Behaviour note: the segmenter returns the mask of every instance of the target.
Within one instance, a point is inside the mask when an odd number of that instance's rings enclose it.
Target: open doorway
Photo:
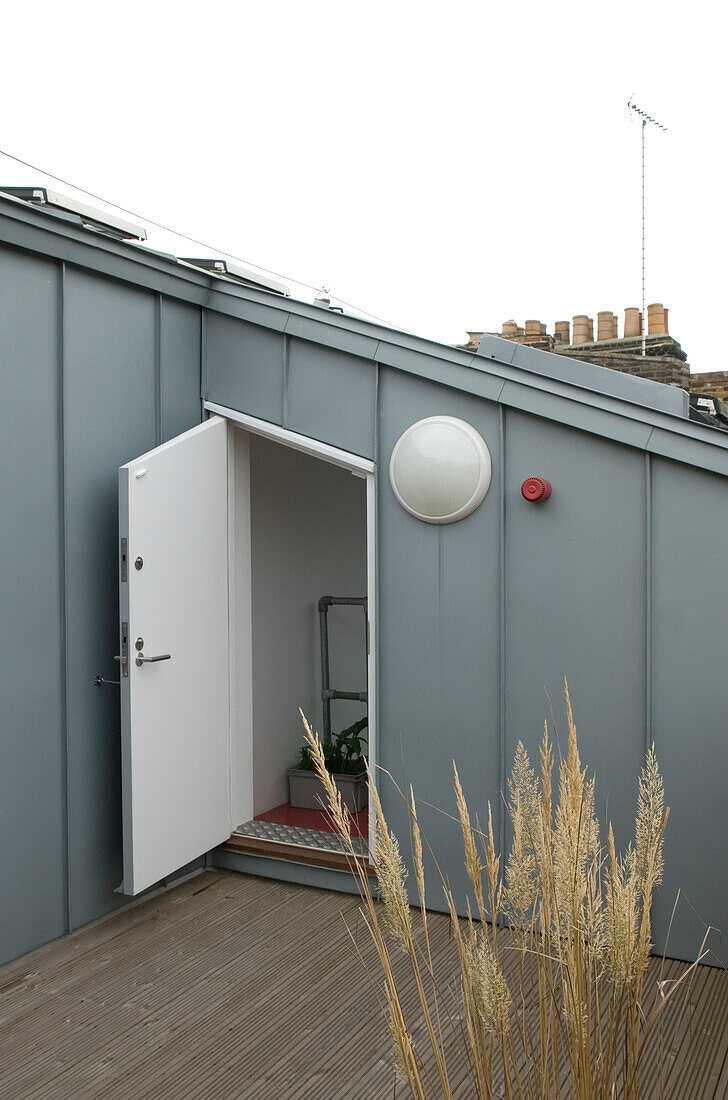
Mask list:
[[[289,850],[290,857],[307,852],[342,853],[342,842],[335,834],[315,792],[301,792],[296,781],[291,788],[288,771],[300,764],[303,735],[299,706],[320,734],[326,727],[322,694],[321,598],[350,599],[363,602],[329,605],[327,612],[330,689],[363,698],[330,700],[331,738],[354,726],[362,739],[364,752],[371,752],[371,670],[368,596],[371,591],[373,488],[371,475],[290,445],[285,439],[266,438],[237,425],[231,433],[231,559],[234,563],[232,613],[231,690],[234,838],[251,843],[251,851]],[[352,834],[361,857],[368,855],[368,806],[353,814]]]
[[[303,736],[298,707],[322,730],[322,713],[318,611],[321,596],[366,598],[368,615],[362,616],[362,604],[330,608],[331,687],[349,691],[355,698],[332,702],[333,733],[367,716],[367,756],[375,762],[375,510],[374,463],[238,412],[207,406],[216,416],[119,468],[119,549],[121,725],[124,862],[122,892],[134,895],[218,845],[234,841],[267,846],[265,855],[342,868],[340,842],[315,806],[313,817],[291,803],[287,772],[300,758]],[[357,845],[366,856],[368,824],[366,811],[356,819]],[[291,847],[293,855],[271,850],[274,843]],[[240,830],[280,835],[259,839]]]

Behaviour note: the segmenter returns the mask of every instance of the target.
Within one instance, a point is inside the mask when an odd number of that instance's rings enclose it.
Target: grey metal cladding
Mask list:
[[[299,339],[289,338],[285,428],[368,458],[374,457],[376,369],[374,362]]]
[[[456,759],[475,813],[487,821],[487,801],[492,801],[496,829],[500,818],[500,716],[499,521],[500,507],[498,406],[383,367],[380,374],[380,435],[378,495],[379,647],[379,763],[407,788],[411,781],[422,804],[421,815],[426,834],[437,840],[436,847],[454,887],[464,888],[459,832],[445,816],[423,805],[426,801],[450,814],[453,810],[452,760]],[[413,422],[436,413],[464,418],[483,435],[493,458],[494,478],[483,504],[465,521],[444,526],[425,524],[415,519],[398,504],[389,483],[388,464],[397,437]],[[402,839],[409,835],[406,808],[386,778],[381,785],[385,807]],[[436,909],[444,906],[436,875],[431,878],[431,903]]]
[[[120,899],[112,892],[121,882],[119,689],[95,687],[92,680],[96,674],[118,680],[118,667],[112,660],[118,645],[117,543],[118,539],[117,467],[156,445],[155,396],[156,295],[72,270],[66,272],[64,325],[67,609],[68,779],[70,907],[73,928],[111,909]]]
[[[506,764],[510,771],[518,740],[522,739],[535,763],[546,716],[564,754],[567,744],[563,682],[568,679],[583,758],[598,778],[597,809],[601,816],[607,799],[618,845],[625,845],[633,826],[637,778],[644,759],[645,734],[646,534],[646,458],[637,451],[510,410],[505,417],[506,551]],[[532,475],[545,476],[553,485],[553,494],[545,505],[528,504],[521,496],[522,481]],[[554,731],[550,712],[552,707],[557,723]]]
[[[67,218],[53,216],[49,208],[37,208],[18,200],[0,196],[0,239],[16,247],[77,266],[99,275],[112,277],[132,285],[202,305],[208,296],[211,280],[206,274],[177,264],[174,258],[127,241],[121,241],[70,222]]]
[[[444,361],[468,366],[475,358],[474,354],[449,344],[445,344],[404,331],[385,326],[369,325],[371,329],[378,330],[381,342],[391,348],[406,350],[425,356],[433,356]]]
[[[284,376],[284,335],[216,313],[208,312],[206,322],[206,355],[207,399],[230,408],[237,409],[269,422],[281,424],[283,412]]]
[[[0,962],[4,962],[66,931],[64,773],[64,706],[62,640],[62,527],[61,523],[59,326],[60,271],[56,264],[0,248],[0,369],[5,393],[0,408],[0,515],[3,519],[0,546],[0,798]]]
[[[711,472],[728,476],[728,433],[718,432],[713,428],[695,425],[704,434],[702,438],[684,438],[657,427],[651,435],[647,448],[651,453],[683,463],[687,463]],[[716,441],[711,437],[715,434],[723,436],[722,440]],[[719,441],[724,446],[718,446]]]
[[[328,346],[363,358],[374,359],[380,342],[378,338],[343,329],[340,325],[330,322],[325,324],[323,318],[310,318],[289,314],[285,330],[288,335],[311,341],[319,345]]]
[[[707,921],[728,928],[723,869],[728,863],[725,782],[728,761],[722,692],[728,643],[724,572],[728,539],[726,435],[675,414],[675,393],[658,388],[669,409],[639,403],[629,379],[570,361],[563,377],[557,355],[532,358],[507,341],[500,360],[480,357],[249,288],[224,286],[151,253],[46,217],[37,210],[15,210],[0,219],[0,235],[16,247],[0,254],[0,365],[7,390],[0,444],[4,512],[20,519],[3,527],[3,576],[18,581],[0,586],[3,684],[0,794],[13,822],[2,834],[4,886],[0,909],[7,958],[64,931],[64,703],[67,699],[68,843],[71,925],[97,917],[114,905],[120,871],[118,694],[92,685],[94,674],[117,679],[116,467],[198,421],[204,347],[209,400],[294,429],[376,459],[378,466],[380,762],[445,812],[453,811],[451,760],[456,756],[473,808],[482,818],[489,798],[500,826],[502,781],[518,737],[533,747],[552,699],[563,745],[562,676],[569,676],[585,761],[597,770],[620,840],[632,822],[637,775],[646,743],[654,735],[672,809],[667,838],[667,870],[656,908],[656,943],[661,943],[678,884]],[[443,528],[419,523],[395,502],[388,480],[388,461],[397,436],[417,418],[441,412],[463,417],[481,431],[494,457],[493,484],[482,506],[464,521]],[[455,876],[462,866],[458,829],[441,814],[422,807],[427,833]],[[669,954],[694,959],[703,929],[685,907],[672,928]],[[525,505],[519,483],[532,473],[549,477],[555,489],[547,505]],[[385,783],[385,806],[404,841],[408,834],[406,809]],[[60,647],[64,553],[66,566],[67,695]],[[44,252],[88,269],[67,267],[61,295],[61,265],[43,258]],[[65,374],[62,417],[58,407],[61,358]],[[61,545],[62,487],[65,494],[65,547]]]
[[[214,313],[219,313],[242,320],[274,332],[284,331],[289,315],[280,305],[281,297],[263,292],[265,301],[251,300],[239,296],[237,286],[215,280],[205,303],[206,309]],[[261,292],[252,290],[252,293],[261,296]],[[274,304],[269,304],[272,297]]]
[[[561,394],[551,392],[543,386],[528,386],[508,380],[505,384],[500,395],[500,402],[512,409],[533,414],[542,418],[616,441],[643,450],[647,448],[653,428],[641,419],[621,415],[620,410],[599,407],[593,404],[585,404],[576,400],[565,400]]]
[[[710,454],[711,448],[724,448],[721,431],[711,430],[706,437],[684,414],[685,397],[673,388],[622,375],[614,371],[521,346],[495,337],[485,337],[477,356],[352,316],[335,314],[316,306],[249,287],[228,285],[181,265],[164,254],[75,227],[16,200],[0,198],[0,237],[13,245],[56,257],[175,298],[248,319],[273,332],[287,329],[293,333],[300,322],[310,340],[345,349],[346,340],[356,337],[377,342],[376,356],[379,360],[475,393],[473,375],[489,376],[495,392],[507,378],[518,385],[550,387],[564,400],[551,400],[542,415],[558,420],[577,421],[581,414],[585,430],[598,432],[598,418],[588,416],[588,407],[605,408],[620,403],[625,417],[654,425],[662,407],[668,410],[663,432],[654,434],[650,450],[699,466],[722,469],[722,458]],[[372,350],[368,343],[355,353],[367,358]],[[705,439],[706,447],[691,447],[689,442]],[[514,388],[510,386],[502,400],[515,398]]]
[[[201,310],[166,298],[159,302],[160,316],[160,389],[161,411],[161,442],[168,441],[201,421]]]
[[[504,379],[500,375],[486,371],[472,369],[468,363],[442,361],[421,352],[381,342],[377,351],[377,361],[382,364],[449,387],[492,400],[497,400],[504,387]]]
[[[425,365],[426,361],[429,357],[427,347],[411,346],[397,342],[392,339],[381,340],[377,353],[377,359],[381,363],[417,373],[420,367]],[[436,357],[444,362],[450,362],[459,367],[469,367],[474,359],[474,355],[443,347],[442,349],[446,354]]]
[[[694,960],[707,922],[722,931],[723,941],[714,933],[708,942],[725,964],[728,923],[728,892],[725,887],[728,864],[728,722],[725,701],[726,676],[728,669],[728,616],[725,611],[728,512],[725,480],[713,475],[696,475],[693,469],[662,459],[652,459],[652,618],[653,640],[652,732],[666,788],[666,801],[672,810],[666,832],[666,877],[656,899],[656,936],[665,936],[678,889],[683,890],[670,935],[669,954]]]
[[[555,378],[594,392],[606,394],[649,408],[680,416],[687,416],[687,396],[683,390],[646,379],[624,374],[609,368],[576,360],[493,336],[486,335],[482,339],[477,353],[479,357],[503,362],[546,377]]]
[[[513,364],[516,358],[518,345],[515,341],[511,341],[484,334],[481,339],[477,350],[473,355],[489,360],[493,360],[505,365]]]

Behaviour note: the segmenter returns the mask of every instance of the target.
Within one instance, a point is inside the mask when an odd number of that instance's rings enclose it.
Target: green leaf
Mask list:
[[[326,768],[333,774],[358,774],[365,769],[366,758],[362,751],[362,743],[366,741],[366,737],[362,736],[362,731],[367,728],[369,718],[365,716],[337,734],[333,734],[330,743],[322,746]],[[308,747],[303,747],[300,752],[299,767],[304,770],[314,770]]]

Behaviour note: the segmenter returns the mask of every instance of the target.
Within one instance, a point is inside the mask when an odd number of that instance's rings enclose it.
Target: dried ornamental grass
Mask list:
[[[661,987],[653,1009],[643,1008],[643,985],[652,944],[650,912],[654,890],[662,879],[664,834],[668,816],[654,746],[649,752],[640,778],[634,841],[620,857],[609,825],[605,851],[595,811],[595,784],[582,766],[568,688],[565,684],[569,740],[567,756],[559,761],[557,804],[552,799],[554,756],[545,724],[537,775],[520,741],[507,791],[513,841],[504,868],[496,850],[490,806],[487,831],[473,828],[458,771],[454,768],[455,799],[464,848],[464,862],[477,910],[463,918],[438,867],[459,964],[460,1006],[454,1014],[449,992],[440,988],[434,970],[426,906],[423,838],[413,791],[408,798],[414,874],[422,934],[416,937],[406,887],[407,873],[398,842],[387,825],[376,786],[368,776],[375,823],[374,862],[383,905],[375,899],[366,869],[356,855],[350,836],[351,821],[326,767],[318,738],[302,715],[312,759],[326,790],[328,810],[357,875],[366,921],[379,957],[397,1080],[415,1097],[451,1097],[465,1070],[477,1100],[552,1100],[566,1096],[579,1100],[639,1100],[642,1070],[661,1013],[700,959],[673,985]],[[407,1023],[390,952],[406,955],[418,996],[419,1018]],[[506,952],[518,952],[517,968],[507,965]],[[505,941],[499,926],[510,925],[511,933]],[[413,1036],[429,1048],[425,1059]],[[434,1062],[436,1081],[426,1065]]]

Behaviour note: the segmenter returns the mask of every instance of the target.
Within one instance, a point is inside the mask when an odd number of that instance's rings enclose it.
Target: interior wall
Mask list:
[[[288,800],[286,769],[294,763],[303,734],[298,707],[321,729],[320,669],[318,601],[322,595],[357,596],[366,595],[366,481],[347,471],[274,442],[250,436],[250,510],[251,520],[254,813],[260,813]],[[360,608],[332,608],[329,621],[331,686],[343,690],[360,691],[366,689],[366,652],[364,615]],[[336,701],[332,702],[332,730],[338,731],[365,713],[365,704]]]

